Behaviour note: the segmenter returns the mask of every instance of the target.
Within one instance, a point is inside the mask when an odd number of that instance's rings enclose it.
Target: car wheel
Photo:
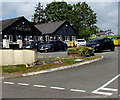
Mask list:
[[[98,50],[98,52],[102,52],[103,50],[103,48],[101,46]]]
[[[110,50],[113,51],[114,51],[114,47],[112,46]]]

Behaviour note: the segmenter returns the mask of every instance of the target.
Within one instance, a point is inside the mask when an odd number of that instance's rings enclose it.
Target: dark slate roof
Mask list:
[[[0,31],[4,30],[6,28],[18,20],[24,16],[20,16],[22,17],[10,18],[12,19],[1,20],[0,23]]]
[[[50,23],[40,24],[35,25],[36,28],[42,32],[42,34],[48,34],[53,33],[62,25],[67,21],[65,19],[64,21],[54,22]]]

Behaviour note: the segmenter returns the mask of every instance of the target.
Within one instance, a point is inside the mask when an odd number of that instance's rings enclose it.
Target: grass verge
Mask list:
[[[58,58],[46,60],[43,61],[50,61],[60,60],[62,63],[59,63],[55,64],[57,63],[51,64],[41,65],[30,67],[26,67],[26,65],[13,65],[5,66],[0,66],[1,67],[2,67],[2,72],[5,73],[21,73],[21,74],[30,72],[34,72],[44,70],[55,68],[63,66],[71,65],[74,64],[79,63],[81,62],[76,62],[73,60],[78,59],[84,59],[84,61],[92,60],[98,58],[102,57],[100,56],[94,56],[90,57],[70,57],[62,58]],[[38,62],[42,62],[42,61],[38,61]]]

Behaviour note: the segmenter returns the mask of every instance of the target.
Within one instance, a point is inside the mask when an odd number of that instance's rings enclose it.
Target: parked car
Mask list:
[[[77,39],[75,42],[75,46],[85,46],[86,44],[86,43],[85,39]]]
[[[38,47],[38,51],[42,52],[43,51],[47,52],[50,51],[54,51],[65,50],[63,51],[67,50],[68,47],[67,44],[61,41],[57,40],[52,40],[54,41],[50,41],[46,42]]]
[[[87,43],[86,46],[94,48],[95,53],[96,51],[101,52],[104,50],[111,49],[109,50],[114,51],[114,47],[115,47],[112,39],[106,38],[98,38],[94,39]]]
[[[30,48],[28,49],[33,48],[37,48],[38,50],[38,46],[44,43],[45,42],[39,41],[31,41],[29,42],[28,42],[21,47],[24,48]]]

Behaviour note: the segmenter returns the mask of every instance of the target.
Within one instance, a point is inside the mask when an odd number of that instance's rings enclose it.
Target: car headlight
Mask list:
[[[97,44],[94,46],[99,46],[101,44]]]
[[[31,48],[31,46],[26,46],[26,48]]]
[[[51,46],[46,46],[48,47],[44,47],[47,49],[51,48]]]

